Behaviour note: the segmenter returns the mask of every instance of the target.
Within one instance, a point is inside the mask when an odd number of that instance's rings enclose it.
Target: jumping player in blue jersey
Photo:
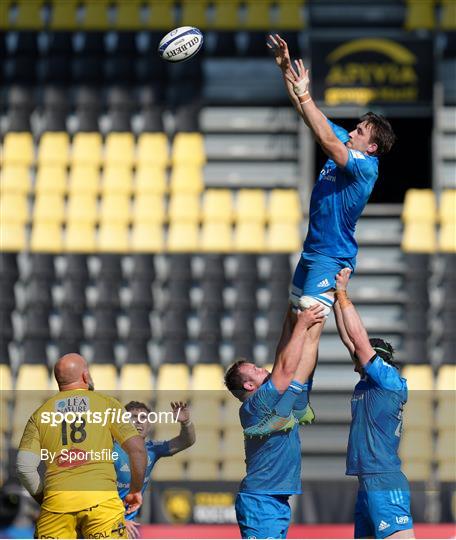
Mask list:
[[[288,500],[291,495],[301,493],[301,455],[298,422],[292,414],[293,408],[305,409],[307,402],[307,381],[315,366],[316,353],[313,362],[303,363],[302,350],[305,346],[309,328],[316,324],[323,324],[323,306],[313,306],[305,311],[298,311],[294,323],[288,311],[284,324],[272,372],[243,360],[238,361],[229,368],[225,375],[225,384],[230,392],[242,402],[239,413],[245,437],[246,475],[241,483],[235,506],[237,518],[242,538],[286,538],[291,516]],[[255,426],[255,434],[249,431]],[[302,402],[297,408],[296,401]]]
[[[339,272],[336,278],[336,301],[335,308],[336,320],[342,340],[350,353],[361,379],[355,387],[351,404],[352,416],[347,453],[347,467],[346,474],[357,476],[359,480],[359,488],[355,511],[355,538],[414,538],[413,522],[410,510],[410,488],[406,477],[401,471],[401,462],[398,454],[398,450],[402,428],[403,408],[407,400],[407,379],[401,378],[393,360],[393,350],[390,344],[379,338],[370,339],[354,306],[348,297],[346,290],[351,270],[347,268]]]
[[[156,462],[163,457],[169,457],[188,448],[195,443],[195,429],[190,417],[190,412],[186,403],[180,402],[172,402],[171,406],[174,418],[182,426],[179,435],[169,441],[160,441],[146,440],[145,446],[148,458],[144,481],[141,492],[144,493],[149,483],[152,470]],[[123,501],[130,489],[131,475],[127,455],[116,441],[113,450],[118,453],[119,457],[114,463],[117,477],[117,487],[119,496]],[[125,406],[126,410],[131,413],[133,422],[139,433],[145,440],[149,436],[151,424],[146,420],[147,414],[151,412],[148,406],[141,402],[132,401]],[[125,515],[126,525],[129,538],[139,538],[138,524],[134,519],[138,515],[138,510]]]

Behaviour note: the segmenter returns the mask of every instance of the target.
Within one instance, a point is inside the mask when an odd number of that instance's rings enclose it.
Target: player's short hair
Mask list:
[[[393,356],[394,354],[394,349],[390,343],[380,338],[372,338],[369,340],[372,347],[380,358],[397,369],[399,367],[395,364]]]
[[[227,388],[235,397],[240,398],[246,391],[243,386],[244,380],[245,380],[239,368],[249,362],[245,359],[239,359],[228,368],[225,374],[224,379],[224,383]]]
[[[388,120],[383,116],[369,111],[360,118],[360,122],[366,122],[367,126],[371,126],[371,142],[377,144],[377,150],[374,154],[380,156],[389,152],[394,144],[397,138]]]
[[[151,410],[145,403],[137,401],[132,401],[128,403],[125,406],[126,411],[130,412],[131,410],[142,409],[146,410],[150,414]]]

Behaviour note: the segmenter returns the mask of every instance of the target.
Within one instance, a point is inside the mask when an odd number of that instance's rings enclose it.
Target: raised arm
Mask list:
[[[348,350],[351,356],[353,356],[355,349],[353,342],[350,339],[347,332],[343,318],[342,311],[339,304],[336,299],[336,301],[333,307],[334,311],[337,329],[340,337],[343,343]]]
[[[192,446],[195,442],[196,438],[195,433],[195,429],[190,417],[190,411],[187,403],[181,402],[172,402],[171,405],[175,418],[181,425],[180,434],[169,441],[169,445],[170,455],[173,455]]]
[[[323,311],[324,309],[322,305],[316,304],[310,308],[303,311],[298,311],[296,315],[296,321],[289,340],[277,354],[274,364],[271,377],[273,383],[277,390],[282,393],[287,389],[296,371],[301,356],[304,339],[308,329],[316,323],[323,321]],[[283,324],[289,324],[288,317]]]
[[[352,342],[356,356],[364,367],[372,358],[376,354],[370,343],[368,335],[359,315],[347,294],[347,287],[349,278],[351,271],[348,267],[337,274],[336,279],[336,295],[340,309],[341,316],[348,339]]]

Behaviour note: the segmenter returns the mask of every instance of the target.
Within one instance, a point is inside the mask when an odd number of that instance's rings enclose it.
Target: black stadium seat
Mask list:
[[[73,278],[78,281],[87,283],[89,279],[89,275],[86,256],[81,254],[67,254],[66,257],[66,265],[65,276]]]
[[[95,339],[92,344],[93,349],[92,352],[92,362],[98,364],[115,364],[115,358],[114,345],[112,339],[105,339],[105,336]]]
[[[39,307],[50,311],[53,304],[50,282],[46,279],[37,277],[33,277],[27,284],[25,291],[25,296],[26,306],[33,308],[35,307]]]
[[[95,321],[95,335],[102,339],[115,339],[117,336],[117,326],[116,313],[111,309],[101,308],[96,308],[93,313]]]
[[[47,362],[47,340],[42,338],[26,338],[23,343],[22,352],[23,364],[42,364]]]
[[[130,339],[149,339],[151,336],[150,318],[150,314],[149,310],[139,307],[130,308],[126,311],[129,318],[130,324],[129,335],[128,333]]]
[[[133,338],[129,338],[126,343],[126,364],[140,364],[149,363],[149,358],[147,340]]]
[[[140,308],[151,310],[154,306],[151,284],[150,280],[142,278],[137,278],[130,282],[131,300],[131,307]]]
[[[71,340],[79,342],[83,339],[84,334],[84,330],[83,326],[82,317],[80,313],[70,308],[66,308],[61,310],[59,314],[60,316],[61,329],[60,332],[60,337],[67,340]]]
[[[55,274],[54,259],[53,255],[47,254],[38,253],[34,253],[31,257],[31,275],[36,277],[40,277],[52,281]]]
[[[133,267],[132,268],[131,279],[135,280],[139,278],[142,279],[146,279],[153,283],[155,279],[156,272],[155,274],[154,254],[134,254],[132,258]]]
[[[29,338],[39,338],[48,339],[50,335],[49,324],[49,314],[48,309],[39,307],[37,308],[31,307],[27,309],[24,315],[24,337]]]
[[[74,311],[74,312],[81,313],[85,310],[86,304],[86,282],[67,277],[62,284],[63,293],[61,305],[63,307],[67,307]]]
[[[162,347],[162,363],[178,363],[176,364],[186,363],[186,356],[185,345],[183,341],[169,340],[164,340]]]
[[[0,274],[2,278],[5,277],[11,278],[13,280],[17,279],[18,273],[17,257],[16,253],[0,252]]]

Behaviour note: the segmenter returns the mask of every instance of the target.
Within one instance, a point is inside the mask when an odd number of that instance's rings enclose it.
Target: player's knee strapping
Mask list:
[[[312,296],[301,296],[295,300],[295,296],[292,294],[291,296],[293,308],[296,310],[298,309],[302,310],[307,309],[316,304],[321,304],[324,308],[323,315],[327,318],[334,304],[334,294],[331,292],[327,292]]]

